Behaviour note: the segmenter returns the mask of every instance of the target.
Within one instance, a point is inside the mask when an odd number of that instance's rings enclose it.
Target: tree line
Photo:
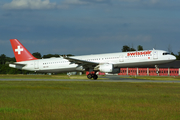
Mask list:
[[[16,61],[15,57],[8,57],[4,54],[1,54],[0,57],[0,74],[33,74],[34,72],[22,70],[17,69],[13,68],[10,68],[9,65],[11,63],[17,62]],[[34,52],[36,53],[32,53],[33,56],[39,59],[46,58],[57,57],[64,56],[64,55],[55,54],[51,54],[43,55],[43,56],[38,52]],[[127,45],[124,45],[122,49],[122,52],[135,51],[136,51],[136,49]],[[173,52],[169,51],[172,55],[176,56],[176,59],[179,60],[180,60],[180,52],[177,53],[179,54],[174,54]],[[143,50],[143,46],[139,45],[138,47],[137,45],[137,51],[141,51]],[[67,54],[66,56],[74,56],[71,54]]]

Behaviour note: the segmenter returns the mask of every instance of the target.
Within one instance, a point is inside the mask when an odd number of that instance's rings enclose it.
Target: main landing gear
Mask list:
[[[93,78],[95,81],[98,77],[96,74],[96,72],[92,72],[94,73],[89,73],[87,76],[88,80],[89,79]]]
[[[158,65],[155,65],[157,75],[159,72],[159,70]]]

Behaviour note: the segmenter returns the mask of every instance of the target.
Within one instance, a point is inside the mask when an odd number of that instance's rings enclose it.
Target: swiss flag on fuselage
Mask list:
[[[33,60],[35,60],[38,59],[34,57],[21,43],[16,39],[10,39],[10,40],[14,54],[17,62],[26,61]]]

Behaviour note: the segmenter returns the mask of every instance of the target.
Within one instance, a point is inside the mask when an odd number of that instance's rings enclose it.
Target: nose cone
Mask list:
[[[172,55],[171,58],[171,60],[176,60],[176,57]]]

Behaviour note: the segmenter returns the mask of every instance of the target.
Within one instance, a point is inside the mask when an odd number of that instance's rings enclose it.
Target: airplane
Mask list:
[[[16,62],[12,64],[9,64],[9,67],[15,68],[23,70],[36,71],[34,72],[51,73],[69,72],[82,71],[89,71],[89,73],[87,76],[88,79],[92,79],[92,77],[95,81],[98,77],[97,72],[114,73],[118,73],[120,72],[120,68],[125,67],[135,67],[146,66],[155,65],[157,68],[157,65],[167,63],[176,60],[176,57],[165,51],[161,50],[157,50],[153,49],[154,50],[136,51],[124,52],[112,53],[104,54],[86,55],[69,57],[65,56],[61,56],[57,58],[39,59],[35,58],[17,39],[10,39],[10,40],[15,57],[16,58]]]

